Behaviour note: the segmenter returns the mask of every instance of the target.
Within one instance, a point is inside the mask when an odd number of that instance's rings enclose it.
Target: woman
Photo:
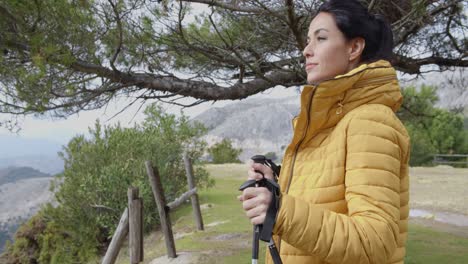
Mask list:
[[[284,264],[322,263],[404,263],[408,211],[408,177],[409,137],[403,125],[394,113],[400,106],[402,98],[395,71],[388,61],[392,53],[392,31],[382,18],[370,15],[365,7],[355,0],[331,0],[323,4],[310,25],[308,33],[308,43],[303,52],[306,60],[307,83],[301,95],[301,112],[293,121],[294,127],[293,138],[284,155],[279,181],[281,189],[280,206],[272,233]],[[262,224],[272,197],[266,188],[246,188],[239,198],[248,217],[253,224]],[[250,179],[261,179],[261,175],[254,170],[260,171],[268,178],[273,178],[271,169],[260,164],[252,164],[248,173]],[[271,263],[271,257],[267,254],[267,263]]]

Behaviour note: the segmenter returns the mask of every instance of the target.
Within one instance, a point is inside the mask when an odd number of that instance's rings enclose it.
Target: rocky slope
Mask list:
[[[224,138],[228,138],[232,140],[235,147],[244,149],[240,157],[243,162],[253,155],[258,154],[264,154],[270,152],[275,152],[278,156],[282,156],[285,148],[289,143],[292,136],[292,119],[299,113],[299,96],[294,96],[281,99],[249,99],[228,105],[221,108],[213,108],[206,111],[193,119],[202,123],[210,129],[206,138],[209,145],[220,141]]]

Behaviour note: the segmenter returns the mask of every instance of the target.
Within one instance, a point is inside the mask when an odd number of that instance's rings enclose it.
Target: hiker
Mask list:
[[[395,70],[389,62],[392,56],[393,38],[389,24],[380,16],[371,14],[356,0],[331,0],[322,4],[309,27],[307,45],[303,51],[307,81],[301,94],[301,107],[299,115],[293,119],[294,135],[285,152],[279,177],[280,195],[272,234],[284,264],[341,263],[403,263],[407,233],[409,189],[408,171],[409,151],[409,136],[403,125],[395,114],[403,101]],[[252,225],[263,224],[272,198],[271,193],[264,187],[248,187],[238,197]],[[262,172],[266,178],[273,179],[272,170],[263,164],[251,163],[248,173],[248,179],[261,179],[262,175],[255,170]],[[271,256],[266,253],[266,263],[272,263]]]

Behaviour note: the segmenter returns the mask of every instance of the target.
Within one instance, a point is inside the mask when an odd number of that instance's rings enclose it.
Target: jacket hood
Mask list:
[[[336,76],[335,78],[321,82],[317,85],[305,85],[301,97],[301,110],[297,120],[297,126],[296,130],[301,131],[305,130],[309,126],[306,133],[308,138],[312,137],[320,130],[326,129],[335,126],[344,115],[350,111],[364,104],[381,104],[390,107],[395,113],[402,104],[402,97],[395,70],[388,61],[380,60],[369,64],[363,64],[343,75]],[[299,141],[302,133],[295,133],[293,141]]]

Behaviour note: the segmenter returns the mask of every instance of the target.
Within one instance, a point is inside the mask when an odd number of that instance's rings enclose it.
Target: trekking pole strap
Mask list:
[[[273,230],[276,220],[276,218],[280,205],[281,194],[279,186],[276,182],[264,178],[259,185],[267,188],[271,192],[272,196],[266,215],[264,222],[261,229],[260,235],[260,239],[266,242],[270,242],[272,235]]]

